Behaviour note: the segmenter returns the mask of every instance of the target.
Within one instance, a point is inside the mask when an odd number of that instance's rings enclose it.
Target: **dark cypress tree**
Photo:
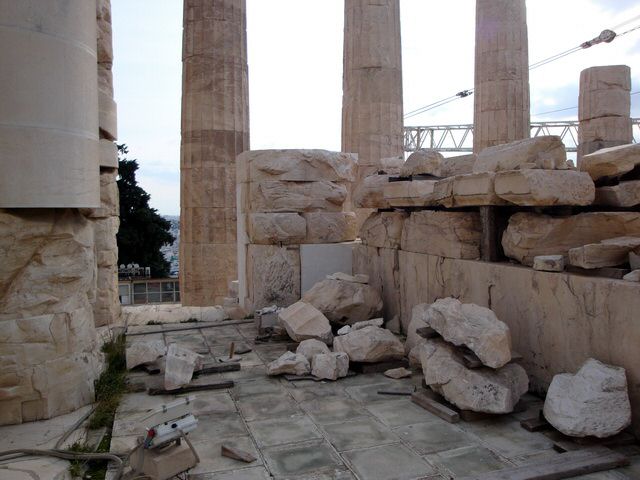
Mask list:
[[[118,264],[136,263],[143,267],[150,267],[152,277],[165,277],[169,275],[170,265],[161,252],[161,247],[174,241],[174,237],[170,232],[170,222],[158,214],[156,209],[149,207],[150,195],[137,184],[135,172],[140,168],[136,159],[127,159],[128,147],[122,143],[118,148],[119,162],[118,183],[120,203],[120,226],[117,238],[119,253]]]

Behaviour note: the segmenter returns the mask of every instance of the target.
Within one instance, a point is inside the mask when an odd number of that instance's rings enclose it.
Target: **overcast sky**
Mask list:
[[[247,0],[251,136],[251,148],[310,148],[340,150],[343,0]],[[179,182],[182,0],[112,0],[115,63],[114,68],[115,96],[118,104],[119,142],[129,145],[129,157],[138,159],[140,166],[138,177],[141,184],[151,195],[151,204],[163,214],[179,215]],[[404,106],[407,112],[473,87],[475,0],[456,0],[437,2],[426,0],[401,0]],[[640,6],[636,0],[528,0],[529,51],[530,64],[564,51],[596,36],[605,28],[612,28],[637,17],[634,21],[615,30],[621,33],[640,24]],[[614,40],[611,44],[594,46],[532,71],[530,76],[532,120],[577,119],[577,109],[541,115],[546,112],[577,106],[579,74],[582,69],[596,65],[626,64],[632,67],[633,92],[640,90],[640,29]],[[473,122],[473,96],[406,120],[407,125],[460,124]],[[632,117],[640,117],[640,94],[632,97]]]

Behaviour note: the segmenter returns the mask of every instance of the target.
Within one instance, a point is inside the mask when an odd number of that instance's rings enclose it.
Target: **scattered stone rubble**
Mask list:
[[[137,366],[153,362],[165,355],[167,348],[163,340],[151,340],[149,341],[140,341],[129,344],[126,349],[126,368],[131,369]]]
[[[312,362],[312,367],[311,374],[320,379],[336,380],[343,377],[347,376],[349,368],[349,362],[350,358],[345,352],[332,352],[330,353],[318,354],[313,357]]]
[[[329,321],[325,315],[311,304],[304,301],[299,301],[279,312],[278,317],[280,324],[286,329],[287,333],[294,341],[301,342],[308,339],[316,339],[330,345],[333,341],[333,335]]]
[[[351,361],[370,363],[380,362],[401,359],[404,355],[404,347],[398,338],[390,331],[379,327],[369,326],[334,338],[334,350],[338,352],[345,352]]]
[[[567,373],[555,375],[549,387],[544,405],[544,415],[547,421],[564,434],[579,437],[592,436],[603,438],[617,434],[631,424],[631,412],[625,370],[622,368],[604,364],[594,359],[588,359],[575,375]]]
[[[266,365],[266,373],[271,376],[283,374],[302,375],[310,374],[309,373],[311,369],[309,360],[302,354],[290,352],[286,352],[277,359]]]
[[[201,369],[203,357],[196,353],[175,343],[170,343],[167,349],[165,368],[164,385],[165,390],[175,390],[191,382],[194,370]]]
[[[329,348],[326,343],[320,341],[315,339],[310,339],[300,342],[300,343],[296,350],[296,353],[302,355],[311,363],[314,356],[320,354],[328,354],[331,352]]]

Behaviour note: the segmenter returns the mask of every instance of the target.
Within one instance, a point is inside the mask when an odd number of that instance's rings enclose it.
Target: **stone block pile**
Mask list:
[[[353,154],[315,150],[266,150],[245,152],[237,157],[237,193],[238,215],[240,305],[250,311],[273,305],[287,307],[301,298],[301,267],[300,246],[310,244],[331,244],[352,241],[356,239],[356,218],[353,212],[347,211],[349,186],[356,178],[357,156]]]
[[[419,358],[419,364],[423,371],[426,385],[460,409],[497,414],[512,412],[519,399],[528,389],[528,378],[524,369],[512,361],[510,329],[489,309],[473,304],[463,304],[455,298],[443,298],[431,304],[419,304],[414,309],[405,348],[410,357]],[[417,329],[427,327],[434,329],[434,336],[428,339],[417,335]],[[464,357],[469,351],[481,361],[479,365],[465,363]]]

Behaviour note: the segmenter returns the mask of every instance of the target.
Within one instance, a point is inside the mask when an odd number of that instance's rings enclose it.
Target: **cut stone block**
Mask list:
[[[315,285],[303,295],[302,300],[312,305],[319,310],[333,323],[340,325],[351,324],[377,317],[381,314],[383,305],[380,293],[370,285],[354,282],[330,279],[325,279]]]
[[[395,207],[428,206],[436,204],[436,197],[434,193],[437,180],[416,180],[414,181],[397,181],[389,182],[383,187],[384,193],[384,197],[390,206]]]
[[[280,180],[302,182],[327,180],[352,182],[356,180],[357,160],[357,154],[337,152],[322,150],[291,150],[258,150],[246,151],[237,157],[237,162],[247,166],[242,171],[248,174],[248,178],[238,178],[238,182],[273,180]]]
[[[566,152],[565,146],[559,136],[541,136],[486,148],[481,151],[473,168],[473,172],[516,170],[522,167],[556,170],[554,169],[567,169]]]
[[[382,158],[379,163],[380,171],[386,174],[394,175],[398,175],[401,169],[405,162],[404,159],[404,155],[393,157]]]
[[[418,253],[423,253],[451,258],[474,259],[478,258],[480,254],[479,249],[481,233],[480,215],[475,212],[423,211],[411,213],[410,218],[405,219],[401,242],[402,250]]]
[[[126,347],[126,368],[131,369],[137,366],[154,361],[165,354],[167,348],[163,340],[154,340],[150,341],[137,341]]]
[[[172,343],[168,346],[165,366],[164,387],[167,390],[174,390],[190,383],[194,370],[199,369],[202,364],[202,356],[186,348],[180,347],[177,343]]]
[[[100,150],[99,163],[100,167],[111,168],[118,168],[118,152],[117,147],[115,142],[105,139],[100,139]]]
[[[349,275],[342,272],[337,272],[326,276],[326,279],[331,280],[338,280],[355,283],[359,283],[368,284],[369,282],[369,276],[365,274],[361,274]]]
[[[534,257],[541,255],[556,255],[560,254],[567,258],[570,249],[616,237],[625,236],[640,236],[640,212],[592,212],[564,217],[554,217],[532,213],[519,212],[510,217],[508,226],[502,237],[502,245],[506,256],[514,259],[523,264],[532,266]]]
[[[389,182],[389,175],[369,175],[357,183],[355,185],[352,196],[353,205],[357,208],[389,208],[390,206],[389,202],[384,197],[384,188]]]
[[[422,174],[431,175],[442,178],[470,173],[473,171],[473,166],[476,160],[476,156],[474,154],[455,157],[445,157],[437,151],[428,149],[422,149],[414,152],[408,157],[400,172],[401,176],[405,177]]]
[[[400,248],[403,225],[409,214],[405,212],[373,212],[365,221],[360,229],[360,237],[365,245],[382,248]]]
[[[495,178],[496,174],[493,172],[480,172],[457,176],[453,178],[452,187],[452,203],[444,206],[457,207],[475,206],[498,205],[503,205],[507,203],[495,194]]]
[[[357,236],[357,229],[356,214],[352,212],[338,212],[334,213],[328,212],[317,212],[313,213],[304,213],[303,216],[306,221],[306,236],[303,243],[314,244],[340,243],[355,240]]]
[[[501,198],[517,205],[526,206],[579,205],[591,205],[595,197],[595,185],[588,174],[571,170],[558,171],[550,170],[514,170],[514,171],[497,172],[495,179],[495,192]]]
[[[636,282],[640,282],[640,270],[633,270],[633,271],[623,276],[623,280],[627,281]]]
[[[298,375],[298,376],[310,374],[310,364],[307,358],[302,354],[290,352],[286,352],[275,360],[266,365],[266,371],[267,375],[272,376],[284,374]]]
[[[329,321],[324,314],[312,305],[303,301],[299,301],[279,312],[278,317],[280,323],[286,330],[288,334],[294,341],[301,342],[308,339],[317,339],[329,345],[333,342],[333,337]]]
[[[614,186],[607,186],[596,188],[595,199],[594,204],[598,205],[618,207],[632,207],[640,204],[640,180],[633,180],[629,181],[624,181]]]
[[[349,357],[350,361],[372,363],[401,359],[404,355],[404,349],[402,343],[393,333],[388,330],[377,327],[371,326],[356,331],[352,331],[348,334],[339,336],[334,339],[334,351],[339,352],[345,352]]]
[[[304,217],[296,213],[249,213],[247,217],[249,241],[254,244],[292,244],[301,243],[305,240],[307,233],[307,223]]]
[[[510,331],[507,325],[498,319],[491,309],[472,304],[462,304],[459,300],[451,297],[437,300],[426,311],[426,323],[435,330],[447,341],[457,346],[464,345],[475,353],[484,365],[496,369],[506,365],[511,359],[511,338]]]
[[[554,376],[546,396],[544,407],[544,418],[557,429],[566,435],[579,437],[592,436],[604,438],[617,434],[631,424],[631,410],[627,386],[627,380],[624,368],[604,364],[594,359],[588,359],[575,375],[567,373]]]
[[[262,181],[250,183],[250,207],[252,212],[302,212],[325,211],[341,211],[347,196],[347,190],[345,186],[337,183],[326,181],[302,182],[270,181]]]
[[[432,340],[426,341],[420,348],[420,357],[426,384],[460,409],[487,413],[500,414],[512,412],[519,399],[528,389],[528,379],[525,370],[519,365],[511,363],[497,370],[484,367],[475,369],[466,368],[460,355],[455,348],[441,340]]]
[[[579,145],[591,142],[597,142],[601,141],[608,142],[620,142],[619,145],[629,144],[632,143],[633,138],[631,118],[627,117],[602,117],[581,121],[579,125],[578,136]]]
[[[353,331],[354,330],[358,330],[369,326],[382,327],[384,323],[384,319],[382,318],[377,318],[366,321],[360,321],[355,323],[351,325]]]
[[[399,368],[391,369],[385,371],[384,374],[387,377],[395,379],[398,379],[411,377],[412,373],[411,371],[406,368],[402,367]]]
[[[640,237],[619,237],[601,241],[601,243],[589,244],[579,247],[573,248],[569,250],[569,264],[587,269],[601,268],[606,267],[613,267],[627,263],[629,258],[629,253],[640,245]]]
[[[321,379],[335,380],[347,376],[349,368],[349,358],[347,354],[342,352],[320,354],[315,355],[312,360],[312,375]]]
[[[640,144],[628,144],[602,149],[588,155],[584,155],[578,163],[579,170],[588,173],[594,181],[605,177],[618,177],[633,170],[636,166],[640,164]]]
[[[315,339],[308,339],[308,340],[301,341],[296,350],[296,353],[304,356],[310,363],[315,355],[321,354],[325,354],[330,353],[330,350],[325,343]]]
[[[608,65],[606,66],[597,66],[588,68],[581,71],[580,78],[580,85],[581,89],[590,90],[600,90],[617,89],[631,91],[631,84],[630,67],[623,65]]]
[[[429,323],[427,321],[427,313],[431,305],[426,303],[424,304],[419,304],[414,306],[412,310],[411,320],[407,329],[407,335],[405,343],[405,353],[408,354],[417,346],[422,344],[425,340],[422,336],[418,335],[417,330],[421,328],[430,327]]]
[[[299,248],[293,246],[285,247],[266,245],[247,245],[247,279],[248,295],[251,303],[250,310],[255,310],[272,305],[286,307],[300,299],[300,274],[301,269]]]
[[[594,90],[589,92],[585,95],[580,94],[579,103],[579,120],[581,121],[604,117],[630,117],[631,98],[629,90],[617,89],[603,89],[601,90]]]
[[[565,264],[564,261],[564,257],[561,255],[543,255],[534,257],[533,262],[533,268],[539,271],[560,272],[564,271]]]

